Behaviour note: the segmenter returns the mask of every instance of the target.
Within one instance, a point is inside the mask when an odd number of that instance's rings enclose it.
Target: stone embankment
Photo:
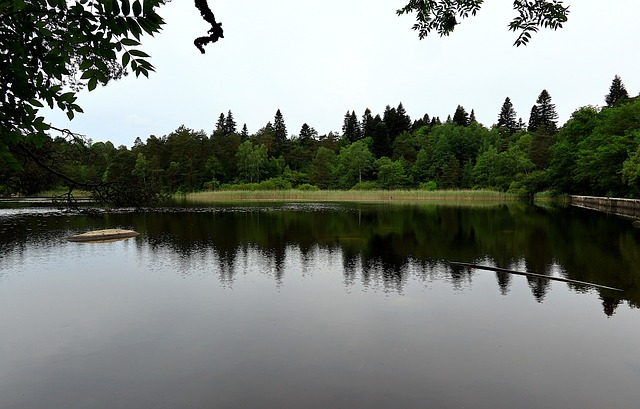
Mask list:
[[[629,199],[604,197],[582,196],[570,196],[570,201],[571,205],[600,211],[612,214],[640,219],[640,199]]]

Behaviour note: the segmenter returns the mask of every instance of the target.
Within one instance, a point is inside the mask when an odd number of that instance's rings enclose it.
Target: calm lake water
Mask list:
[[[48,209],[0,209],[0,409],[296,408],[636,408],[640,401],[640,229],[633,229],[630,220],[581,209],[540,208],[518,204],[472,207],[432,205],[269,204],[85,216]],[[452,266],[448,261],[464,261],[581,280],[619,288],[625,291],[598,290],[564,283]],[[93,229],[116,228],[136,229],[142,235],[124,241],[84,244],[65,241],[68,235]]]

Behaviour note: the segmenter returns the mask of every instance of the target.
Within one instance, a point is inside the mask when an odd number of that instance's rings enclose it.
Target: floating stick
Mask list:
[[[564,278],[560,277],[550,276],[545,275],[536,273],[516,271],[495,267],[478,265],[477,264],[451,261],[448,263],[482,270],[486,270],[506,273],[531,277],[542,278],[557,281],[592,287],[610,290],[619,291],[625,291],[620,289],[616,288],[592,283]]]

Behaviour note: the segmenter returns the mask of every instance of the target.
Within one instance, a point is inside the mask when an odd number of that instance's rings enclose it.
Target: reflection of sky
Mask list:
[[[195,249],[190,255],[179,254],[166,245],[151,247],[142,237],[119,242],[90,245],[55,240],[26,246],[19,255],[7,254],[1,265],[6,278],[0,282],[0,393],[4,407],[137,407],[424,407],[424,401],[435,407],[518,408],[561,407],[632,407],[636,404],[637,368],[639,364],[637,312],[622,305],[611,319],[602,314],[597,292],[575,293],[560,283],[553,283],[542,304],[536,302],[525,277],[514,278],[505,297],[491,272],[476,273],[453,279],[445,265],[409,261],[401,273],[401,289],[384,280],[385,270],[375,267],[366,274],[362,263],[356,262],[351,276],[345,273],[342,251],[317,247],[303,253],[297,246],[287,246],[281,260],[254,246],[240,247],[225,257],[212,248]]]

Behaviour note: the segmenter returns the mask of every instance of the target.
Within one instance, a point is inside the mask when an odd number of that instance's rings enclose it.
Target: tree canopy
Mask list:
[[[412,28],[418,32],[420,40],[424,38],[433,31],[444,37],[454,31],[460,20],[476,15],[485,0],[410,0],[407,5],[396,11],[398,15],[415,13],[417,22]],[[568,20],[569,6],[564,6],[561,0],[513,0],[513,7],[517,14],[509,24],[509,30],[519,33],[513,45],[519,46],[528,44],[532,34],[543,28],[558,29]]]

